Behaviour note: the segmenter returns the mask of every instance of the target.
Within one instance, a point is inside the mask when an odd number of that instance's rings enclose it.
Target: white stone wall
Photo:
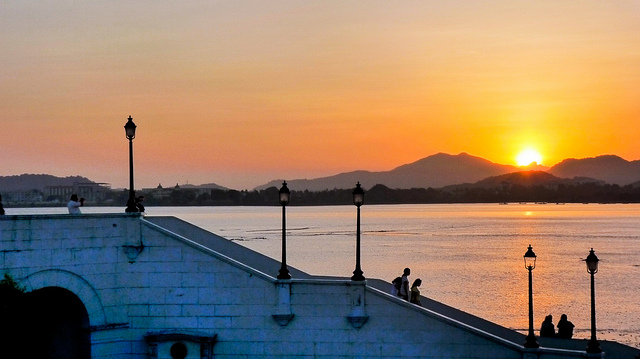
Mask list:
[[[251,263],[237,261],[152,225],[136,215],[105,215],[4,216],[0,221],[0,275],[7,271],[30,290],[51,286],[66,288],[76,294],[85,305],[91,321],[92,358],[148,358],[149,348],[143,337],[149,332],[178,331],[217,336],[213,350],[214,358],[488,358],[524,358],[520,344],[513,344],[402,301],[363,285],[346,281],[314,280],[291,280],[283,283],[250,267]],[[543,351],[532,356],[546,359],[582,356],[572,352]],[[293,319],[284,326],[273,319],[273,314],[293,314]],[[170,342],[158,345],[158,358],[166,357]],[[367,320],[361,328],[354,327],[347,317]],[[193,349],[198,345],[188,342],[189,358],[201,358]]]

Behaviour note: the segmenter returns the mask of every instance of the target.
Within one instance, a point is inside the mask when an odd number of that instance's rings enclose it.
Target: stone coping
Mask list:
[[[0,221],[17,220],[47,220],[54,219],[52,220],[69,219],[76,219],[89,218],[93,219],[98,218],[123,218],[142,217],[141,213],[137,213],[106,213],[70,214],[65,213],[61,214],[29,214],[7,215],[0,215]]]

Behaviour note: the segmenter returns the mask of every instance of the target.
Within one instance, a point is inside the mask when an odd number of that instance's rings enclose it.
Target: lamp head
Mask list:
[[[282,206],[286,206],[289,202],[290,195],[290,191],[287,186],[286,181],[284,181],[282,186],[279,191],[279,201]]]
[[[587,271],[592,274],[593,274],[597,273],[598,269],[598,264],[599,260],[598,258],[595,254],[593,248],[591,248],[590,252],[586,259],[585,260],[587,267]]]
[[[536,267],[535,266],[537,255],[533,252],[531,244],[530,246],[529,244],[527,252],[524,254],[525,268],[528,270],[532,270]]]
[[[135,137],[136,126],[131,116],[128,117],[128,122],[124,125],[125,130],[126,138],[130,140],[134,139]]]
[[[363,204],[364,198],[364,191],[361,187],[360,183],[358,181],[357,184],[355,188],[352,193],[353,195],[353,201],[355,206],[359,207]]]

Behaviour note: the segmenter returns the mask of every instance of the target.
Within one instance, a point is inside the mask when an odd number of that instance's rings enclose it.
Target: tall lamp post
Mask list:
[[[129,141],[129,165],[130,173],[129,196],[125,212],[138,212],[135,201],[134,183],[133,160],[133,139],[135,138],[136,126],[131,116],[129,115],[127,123],[124,125],[126,137]]]
[[[599,259],[595,254],[593,248],[591,248],[590,252],[585,261],[587,266],[587,270],[591,277],[591,338],[588,344],[586,351],[588,353],[602,353],[602,350],[596,338],[596,325],[595,302],[595,286],[594,275],[598,270],[598,265]]]
[[[361,187],[359,181],[353,191],[353,200],[354,204],[357,208],[357,220],[356,243],[356,266],[352,276],[350,280],[357,281],[364,281],[363,271],[361,270],[360,259],[360,208],[363,203],[364,199],[364,191]]]
[[[277,279],[291,279],[291,276],[287,267],[286,260],[286,217],[285,208],[289,201],[290,195],[290,191],[287,186],[286,181],[284,181],[282,186],[279,192],[279,201],[282,206],[282,260],[281,267],[278,274]]]
[[[524,346],[526,348],[539,348],[539,344],[536,337],[534,333],[533,324],[533,319],[532,278],[532,271],[535,267],[536,259],[537,257],[533,251],[530,244],[527,251],[524,256],[525,267],[528,271],[529,287],[529,332],[526,338]]]

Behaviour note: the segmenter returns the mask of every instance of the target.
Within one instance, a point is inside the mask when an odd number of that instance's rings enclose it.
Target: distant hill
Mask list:
[[[518,167],[497,164],[482,158],[463,153],[456,155],[438,153],[409,164],[403,165],[389,171],[380,172],[358,171],[344,173],[332,176],[315,179],[296,179],[287,181],[289,189],[300,190],[318,191],[336,188],[340,189],[353,188],[358,180],[366,188],[378,184],[383,184],[388,187],[394,189],[427,188],[438,188],[455,184],[475,182],[488,177],[518,171]],[[283,180],[276,180],[255,188],[259,190],[274,186],[279,187]]]
[[[611,184],[626,185],[640,181],[640,161],[627,161],[617,156],[608,155],[582,159],[568,159],[550,168],[535,163],[521,167],[497,164],[482,158],[463,153],[456,155],[438,153],[409,164],[400,166],[390,171],[377,172],[361,171],[346,172],[332,176],[313,179],[302,179],[286,180],[290,189],[316,191],[352,188],[358,180],[365,188],[369,188],[376,184],[382,184],[392,189],[429,188],[440,188],[453,185],[466,184],[473,184],[486,178],[517,172],[530,171],[547,172],[557,178],[570,178],[574,182],[599,180]],[[255,188],[259,190],[271,187],[280,187],[283,180],[276,180]],[[535,176],[545,176],[541,174]]]
[[[0,193],[4,191],[19,191],[36,189],[42,191],[47,186],[70,186],[76,183],[94,183],[94,182],[85,177],[80,176],[58,177],[45,174],[20,174],[22,175],[6,176],[0,176]]]
[[[611,184],[626,185],[631,184],[640,180],[640,160],[632,161],[628,161],[614,155],[603,155],[598,157],[579,159],[566,159],[550,168],[548,172],[556,176],[568,178],[579,177],[588,177],[602,180]]]
[[[546,172],[551,168],[546,166],[535,163],[537,162],[533,162],[526,166],[522,166],[518,167],[518,170],[521,171],[544,171]]]
[[[516,185],[524,187],[545,186],[553,186],[562,184],[569,185],[575,185],[587,183],[594,183],[602,185],[604,181],[588,178],[580,177],[576,177],[572,179],[562,178],[557,177],[549,173],[542,171],[521,171],[497,176],[493,176],[479,181],[472,184],[466,184],[447,186],[442,189],[447,190],[462,188],[481,188],[488,189],[508,187]]]
[[[219,185],[214,183],[209,183],[205,184],[197,185],[187,184],[179,185],[180,188],[182,188],[189,189],[187,188],[196,189],[211,189],[228,190],[228,188]]]
[[[478,181],[488,177],[518,171],[518,168],[513,166],[497,164],[482,158],[463,153],[456,155],[452,155],[443,153],[439,153],[400,167],[385,173],[389,181],[378,182],[384,184],[391,188],[439,188],[447,185]]]

